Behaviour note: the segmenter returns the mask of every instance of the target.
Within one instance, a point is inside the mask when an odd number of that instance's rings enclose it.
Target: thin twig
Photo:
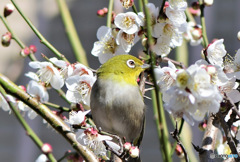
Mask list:
[[[185,148],[181,142],[179,136],[179,132],[177,126],[177,121],[176,124],[174,132],[172,132],[170,133],[172,137],[176,140],[178,145],[182,148],[184,154],[185,160],[187,162],[189,161],[189,159]]]
[[[37,29],[32,23],[24,14],[17,4],[16,4],[15,0],[11,0],[12,3],[15,7],[19,13],[29,26],[36,35],[40,40],[40,42],[44,44],[47,47],[58,57],[63,60],[67,62],[69,62],[65,57],[65,56],[58,51],[53,45],[48,42],[45,38]]]

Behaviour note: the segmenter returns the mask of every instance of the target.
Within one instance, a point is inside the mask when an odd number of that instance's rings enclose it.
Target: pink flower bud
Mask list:
[[[6,4],[4,8],[4,17],[6,17],[10,15],[14,10],[15,8],[12,3],[8,3],[10,4]]]
[[[108,8],[104,7],[102,10],[104,13],[105,14],[109,13],[108,12]]]
[[[192,7],[189,8],[190,13],[194,16],[200,16],[201,14],[201,10],[199,9],[195,9]]]
[[[101,9],[97,11],[97,15],[102,17],[105,16],[104,10],[102,9]]]
[[[89,128],[84,131],[85,134],[89,134],[94,136],[98,136],[98,131],[96,129],[92,128]]]
[[[41,149],[44,154],[51,153],[52,151],[52,146],[50,144],[46,143],[44,143],[41,148]]]
[[[175,150],[176,153],[179,158],[183,158],[184,156],[183,150],[182,150],[181,146],[177,144]]]
[[[125,150],[127,151],[130,150],[131,146],[132,146],[131,143],[127,142],[123,145],[124,149]]]
[[[8,32],[2,35],[2,45],[6,47],[8,47],[10,44],[12,38],[12,34],[9,32]]]
[[[22,85],[17,86],[26,92],[26,87]]]
[[[35,45],[30,45],[29,47],[30,51],[32,51],[34,53],[38,52],[37,51],[37,49]]]
[[[202,131],[204,131],[206,129],[207,125],[207,120],[202,121],[204,122],[199,123],[198,128]]]
[[[28,56],[30,53],[30,49],[27,47],[26,47],[20,51],[20,55],[24,57]]]
[[[138,147],[132,146],[129,151],[129,153],[132,158],[136,158],[140,156],[139,155],[140,151]]]

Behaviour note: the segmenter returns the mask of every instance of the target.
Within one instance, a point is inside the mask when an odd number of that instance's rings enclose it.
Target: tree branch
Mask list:
[[[4,75],[0,74],[0,83],[7,93],[9,93],[17,98],[21,100],[35,111],[41,116],[58,132],[71,144],[76,151],[82,155],[84,159],[88,161],[96,162],[98,161],[95,155],[86,147],[78,143],[76,139],[76,135],[75,134],[71,132],[71,130],[59,117],[52,113],[52,112],[49,108],[44,105],[40,103],[34,98],[33,98],[24,91],[21,89],[6,77]]]

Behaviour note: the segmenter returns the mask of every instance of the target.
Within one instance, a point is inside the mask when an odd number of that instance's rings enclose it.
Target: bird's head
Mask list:
[[[150,67],[149,66],[148,64],[144,64],[142,61],[135,57],[134,56],[125,54],[126,55],[119,55],[114,57],[110,59],[105,63],[98,69],[97,74],[98,78],[105,79],[111,79],[117,81],[124,81],[130,84],[137,84],[137,82],[136,81],[140,73],[146,69]]]

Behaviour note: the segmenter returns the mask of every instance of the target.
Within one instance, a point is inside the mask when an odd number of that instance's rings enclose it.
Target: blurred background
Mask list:
[[[62,23],[61,18],[58,12],[56,1],[52,0],[16,0],[18,5],[48,41],[57,48],[60,52],[64,54],[71,63],[76,62]],[[239,19],[240,15],[240,1],[230,0],[218,0],[210,7],[206,7],[205,12],[208,38],[210,42],[215,38],[223,38],[226,49],[230,55],[234,55],[240,47],[240,43],[237,39],[237,33],[240,29],[240,23]],[[41,152],[28,136],[13,114],[9,114],[0,109],[0,161],[17,162],[30,162],[35,161]],[[90,67],[96,70],[100,65],[98,58],[91,55],[91,50],[95,41],[97,41],[96,32],[99,27],[106,24],[106,18],[101,18],[96,15],[97,10],[108,6],[108,0],[90,0],[86,1],[72,0],[66,0],[67,2],[83,46],[87,54]],[[19,56],[20,48],[13,40],[8,48],[0,46],[0,72],[4,74],[19,85],[26,85],[29,80],[23,74],[29,71],[35,71],[28,66],[29,58],[24,59]],[[161,161],[161,155],[159,149],[159,143],[150,100],[145,99],[148,108],[146,114],[147,119],[146,128],[141,149],[141,156],[143,161]],[[36,119],[30,120],[26,117],[27,121],[33,129],[39,136],[43,142],[50,143],[53,147],[53,153],[58,160],[68,150],[73,148],[60,135],[43,123],[39,115]],[[53,57],[52,52],[39,42],[39,40],[26,24],[18,13],[15,10],[12,15],[7,18],[10,25],[13,29],[16,35],[28,46],[32,44],[36,45],[38,50],[35,55],[40,60],[44,60],[41,56],[41,52],[49,57]],[[189,132],[185,128],[182,133],[185,136],[196,145],[201,145],[203,133],[198,128],[198,123],[196,122],[195,126],[189,128],[193,131]],[[189,47],[189,63],[191,64],[201,58],[200,54],[202,47],[198,46],[196,47]],[[60,101],[57,95],[54,91],[49,91],[51,102],[59,104],[63,106],[67,106],[64,101]],[[131,54],[137,55],[142,49],[140,42],[131,49]],[[0,0],[0,13],[3,13],[4,4],[11,2],[8,0]],[[7,30],[0,21],[0,35],[5,34]],[[157,6],[161,5],[162,1],[158,0],[148,0]],[[116,3],[115,8],[117,12],[122,11],[121,4]],[[168,130],[173,132],[174,128],[170,126]],[[174,157],[174,161],[179,161],[178,157]],[[174,56],[174,50],[169,56]],[[151,96],[147,92],[146,96]],[[190,5],[192,1],[188,1]]]

